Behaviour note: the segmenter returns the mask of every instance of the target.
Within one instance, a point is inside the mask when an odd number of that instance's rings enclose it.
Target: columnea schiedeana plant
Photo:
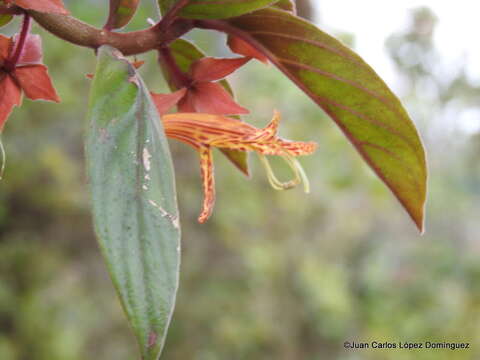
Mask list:
[[[166,137],[176,139],[194,148],[199,153],[204,199],[198,220],[201,224],[211,217],[215,199],[212,148],[217,147],[241,171],[248,175],[247,152],[257,153],[265,167],[270,184],[277,190],[289,189],[302,183],[307,193],[310,185],[297,157],[312,154],[316,148],[316,143],[284,140],[278,136],[280,113],[273,109],[273,119],[263,128],[257,128],[242,121],[240,116],[250,112],[234,100],[233,92],[225,78],[250,61],[273,64],[317,104],[340,128],[366,162],[394,194],[422,232],[423,226],[427,174],[424,149],[415,127],[401,103],[369,65],[350,49],[312,24],[296,16],[294,0],[157,0],[161,18],[144,30],[129,32],[118,31],[132,20],[140,0],[110,0],[110,9],[105,26],[99,30],[71,16],[61,0],[0,0],[0,27],[16,16],[23,18],[18,34],[11,37],[0,35],[0,128],[2,132],[14,108],[22,104],[22,93],[31,100],[60,101],[42,59],[41,37],[30,32],[33,21],[63,41],[95,50],[98,60],[95,73],[89,76],[92,80],[86,135],[86,164],[90,184],[92,208],[97,237],[124,310],[139,343],[142,359],[157,359],[160,355],[173,311],[178,284],[180,256],[180,228],[172,163]],[[227,44],[234,56],[230,58],[208,57],[192,43],[181,37],[193,29],[209,29],[227,34]],[[158,65],[171,90],[167,95],[149,92],[137,70],[143,63],[128,57],[154,50],[158,55]],[[293,179],[284,183],[277,179],[267,159],[271,155],[282,157],[292,169]]]

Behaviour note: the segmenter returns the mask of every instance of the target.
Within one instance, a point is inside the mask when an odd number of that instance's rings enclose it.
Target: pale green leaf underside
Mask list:
[[[133,67],[115,49],[105,46],[99,49],[97,67],[90,96],[86,142],[86,159],[91,191],[94,223],[99,243],[118,294],[129,321],[138,340],[143,360],[157,360],[162,348],[174,306],[179,277],[180,251],[180,234],[173,169],[168,146],[160,120],[145,85]]]

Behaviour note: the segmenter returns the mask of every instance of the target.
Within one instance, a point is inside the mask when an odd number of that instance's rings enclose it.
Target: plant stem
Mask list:
[[[169,27],[177,18],[177,16],[181,9],[185,7],[189,2],[189,0],[179,0],[165,15],[161,20],[159,24],[159,26],[165,29]]]
[[[31,19],[29,14],[25,12],[22,24],[21,31],[16,41],[14,46],[14,50],[10,57],[6,60],[4,64],[4,68],[8,71],[12,71],[16,66],[19,60],[24,49],[31,25]]]
[[[182,72],[175,60],[172,54],[170,49],[167,47],[162,47],[158,49],[159,53],[159,61],[169,73],[171,77],[171,80],[174,86],[178,89],[185,87],[187,87],[191,85],[192,80],[188,74]]]
[[[42,13],[29,10],[28,12],[37,23],[52,34],[64,40],[80,46],[96,49],[103,45],[109,45],[119,50],[125,55],[134,55],[146,52],[164,46],[179,37],[190,31],[193,27],[193,21],[185,19],[178,19],[173,22],[168,29],[159,26],[159,24],[144,30],[124,33],[111,32],[96,28],[81,21],[73,17],[65,15]]]

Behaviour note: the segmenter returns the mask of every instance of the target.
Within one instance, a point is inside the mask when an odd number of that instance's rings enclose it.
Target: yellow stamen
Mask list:
[[[276,177],[270,164],[267,158],[262,154],[258,152],[258,155],[264,167],[265,167],[268,179],[272,187],[276,190],[287,190],[295,187],[303,181],[305,194],[310,192],[310,186],[309,181],[302,167],[297,159],[286,153],[282,158],[289,166],[292,170],[294,174],[294,178],[291,180],[286,182],[282,182]]]

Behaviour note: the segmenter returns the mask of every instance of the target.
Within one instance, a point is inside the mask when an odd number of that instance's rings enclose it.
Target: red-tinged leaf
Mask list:
[[[183,39],[177,39],[169,45],[176,63],[183,72],[188,72],[193,63],[206,56],[195,45],[188,41]],[[248,164],[248,154],[242,151],[225,149],[221,149],[222,153],[243,173],[248,176],[249,175]],[[194,111],[193,105],[188,94],[178,103],[178,110],[182,112],[190,112]],[[219,83],[233,96],[233,92],[227,80],[221,80]],[[177,90],[171,80],[167,71],[164,71],[164,75],[172,91]]]
[[[47,71],[47,67],[43,65],[30,65],[28,66],[17,67],[13,73],[25,94],[29,99],[36,100],[44,100],[56,102],[61,102],[52,83]]]
[[[24,65],[41,64],[43,56],[42,49],[42,43],[40,35],[28,35],[18,62],[18,66]],[[16,42],[17,44],[18,33],[14,38],[14,48],[11,52],[15,52]]]
[[[228,92],[220,85],[216,83],[206,82],[196,84],[194,89],[190,90],[189,92],[193,93],[193,105],[196,111],[202,113],[222,115],[234,115],[247,114],[250,112],[236,103]]]
[[[2,132],[4,126],[9,116],[12,111],[14,106],[18,106],[21,105],[21,90],[11,77],[5,74],[1,75],[0,76],[0,132]]]
[[[160,115],[166,114],[169,110],[177,104],[185,95],[187,91],[186,88],[184,88],[169,94],[159,94],[151,93],[152,98]]]
[[[203,82],[216,81],[224,78],[234,72],[239,68],[248,62],[251,59],[247,57],[237,58],[219,59],[211,57],[205,57],[193,63],[191,67],[191,74],[194,80],[199,82]]]
[[[276,8],[290,12],[294,14],[296,14],[296,6],[294,1],[292,0],[281,0],[271,6],[275,8]]]
[[[62,0],[11,0],[12,3],[24,9],[36,11],[46,13],[54,13],[59,14],[68,15],[69,13],[65,8]]]
[[[425,154],[421,140],[415,127],[399,100],[370,66],[363,61],[358,55],[334,38],[323,32],[311,24],[284,11],[272,9],[265,9],[252,14],[245,15],[228,21],[235,29],[230,32],[249,40],[266,54],[273,63],[319,105],[337,124],[378,176],[382,179],[402,204],[422,232],[423,228],[427,173]]]
[[[128,24],[134,15],[137,9],[139,4],[139,0],[110,0],[110,10],[109,17],[105,26],[105,28],[110,30],[122,28]]]
[[[227,43],[230,49],[235,53],[248,57],[252,57],[268,65],[268,59],[265,55],[255,48],[248,43],[239,38],[235,36],[229,35],[228,38]]]
[[[7,59],[9,55],[11,47],[12,41],[11,43],[11,39],[0,34],[0,65],[3,65],[3,61]]]

